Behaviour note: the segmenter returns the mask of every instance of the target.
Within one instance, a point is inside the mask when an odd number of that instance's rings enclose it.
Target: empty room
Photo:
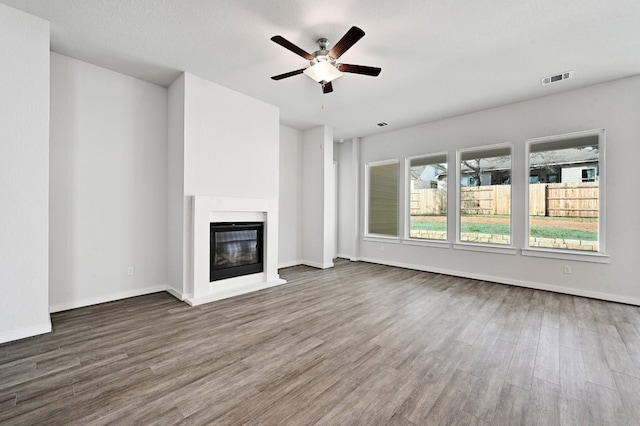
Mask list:
[[[581,0],[525,2],[276,0],[206,1],[0,0],[0,425],[186,424],[191,425],[640,425],[640,281],[637,268],[640,227],[631,216],[640,210],[636,154],[640,160],[640,3],[633,0]]]

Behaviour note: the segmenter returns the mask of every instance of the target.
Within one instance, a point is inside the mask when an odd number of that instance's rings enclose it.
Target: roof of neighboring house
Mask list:
[[[545,166],[574,166],[582,164],[597,163],[599,158],[597,149],[581,148],[571,148],[562,150],[541,152],[536,152],[531,154],[531,161],[533,168],[541,168]],[[511,158],[505,156],[503,157],[496,157],[492,158],[490,163],[487,159],[481,159],[481,166],[482,173],[507,170],[511,168]],[[463,166],[460,171],[465,174],[469,174],[471,169]],[[444,171],[437,176],[446,176],[448,171]]]

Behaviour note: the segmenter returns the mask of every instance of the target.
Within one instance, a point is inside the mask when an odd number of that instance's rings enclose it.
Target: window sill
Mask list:
[[[401,240],[397,237],[378,235],[366,235],[363,237],[363,241],[371,242],[388,243],[396,244],[400,244]]]
[[[451,246],[450,242],[445,240],[441,240],[419,239],[403,239],[401,244],[417,246],[431,247],[438,248],[449,249]]]
[[[556,259],[578,261],[597,263],[602,263],[606,264],[610,263],[610,256],[601,253],[589,252],[583,252],[563,250],[544,249],[536,248],[523,248],[520,253],[524,256],[547,258]]]
[[[517,255],[517,249],[512,246],[508,246],[500,247],[502,246],[484,244],[464,243],[459,243],[452,244],[454,249],[463,250],[482,252],[491,253],[503,254],[508,255]]]

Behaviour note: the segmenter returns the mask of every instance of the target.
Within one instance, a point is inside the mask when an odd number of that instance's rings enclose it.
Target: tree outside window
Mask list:
[[[409,237],[424,240],[447,240],[447,154],[432,154],[408,159],[409,181]]]
[[[458,152],[459,160],[459,218],[460,224],[458,237],[460,242],[482,244],[511,245],[511,239],[511,145],[497,145]]]
[[[528,189],[528,246],[541,249],[572,250],[586,252],[599,252],[603,250],[600,224],[602,188],[600,184],[602,167],[601,151],[603,132],[597,131],[528,141],[528,163],[530,182]],[[531,176],[540,176],[537,182],[532,182]]]

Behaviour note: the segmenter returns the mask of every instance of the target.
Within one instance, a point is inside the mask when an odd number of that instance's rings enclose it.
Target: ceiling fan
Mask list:
[[[321,38],[317,40],[319,49],[311,54],[302,49],[279,35],[272,37],[271,40],[298,55],[310,61],[310,66],[271,77],[274,80],[279,80],[304,73],[322,85],[323,94],[333,92],[332,81],[341,76],[345,72],[373,76],[377,76],[381,73],[381,68],[358,65],[336,63],[337,59],[349,49],[366,34],[358,27],[354,26],[328,51],[329,43],[326,38]]]

